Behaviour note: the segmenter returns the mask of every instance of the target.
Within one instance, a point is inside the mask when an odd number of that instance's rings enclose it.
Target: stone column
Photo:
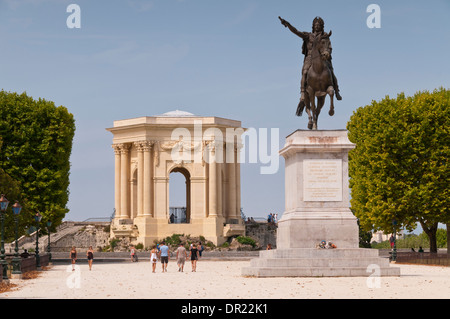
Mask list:
[[[236,197],[237,193],[236,188],[236,163],[232,162],[233,163],[227,163],[228,173],[228,191],[227,189],[229,201],[228,206],[228,218],[235,218],[236,216]]]
[[[135,147],[136,147],[138,160],[137,165],[138,169],[137,180],[137,216],[142,216],[143,214],[143,185],[144,179],[143,181],[144,175],[144,158],[143,150],[144,152],[143,143],[146,143],[141,141],[139,141],[141,142],[136,142],[134,143]]]
[[[217,212],[218,216],[222,217],[224,215],[223,206],[224,202],[223,193],[223,184],[224,156],[224,143],[222,142],[217,142],[216,146],[215,157],[217,173],[216,178],[216,182],[217,188],[216,186],[217,194]],[[221,149],[217,150],[217,145]]]
[[[129,156],[129,152],[131,144],[122,144],[121,151],[121,166],[120,183],[121,187],[120,194],[121,198],[120,199],[121,203],[120,218],[130,218],[129,203],[129,175],[130,167]]]
[[[224,202],[223,195],[223,182],[222,178],[223,174],[222,173],[224,163],[217,163],[216,166],[217,170],[216,181],[217,188],[216,186],[217,192],[217,215],[222,217],[224,212],[223,211],[223,200]]]
[[[151,216],[153,212],[153,205],[152,207],[154,193],[153,188],[153,169],[151,153],[152,146],[152,142],[148,142],[143,143],[143,164],[144,168],[143,181],[143,216]]]
[[[209,149],[209,184],[208,182],[209,188],[209,216],[217,216],[217,165],[215,157],[215,147],[214,142],[208,143]]]
[[[236,145],[235,152],[235,160],[236,158],[235,167],[235,181],[236,187],[235,191],[236,197],[236,214],[239,218],[241,215],[240,216],[241,204],[241,192],[240,165],[240,154],[242,147],[243,149],[243,144],[239,143]]]
[[[121,214],[120,198],[121,198],[120,192],[121,190],[120,180],[121,176],[121,144],[113,144],[112,146],[114,150],[115,156],[115,185],[114,189],[115,193],[114,195],[115,201],[115,217],[119,217]]]
[[[206,158],[210,155],[207,151],[207,145],[206,141],[202,141],[202,157],[203,175],[205,178],[203,184],[203,205],[204,207],[202,216],[205,218],[208,217],[209,209],[209,182],[207,177],[209,174],[209,166],[207,163]]]

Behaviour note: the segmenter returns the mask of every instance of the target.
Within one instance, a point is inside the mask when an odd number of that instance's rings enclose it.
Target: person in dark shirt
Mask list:
[[[195,245],[191,245],[190,250],[190,256],[191,260],[192,272],[196,272],[196,268],[199,255],[198,248],[199,247]]]
[[[23,258],[28,258],[30,255],[27,250],[28,249],[24,249],[24,252],[20,255],[22,259]]]
[[[77,254],[75,246],[72,246],[72,248],[70,252],[70,257],[72,265],[72,271],[75,271],[75,265],[77,257]]]
[[[90,271],[92,269],[93,257],[94,259],[93,254],[94,252],[92,246],[89,246],[89,250],[88,248],[86,255],[88,260],[89,268]]]

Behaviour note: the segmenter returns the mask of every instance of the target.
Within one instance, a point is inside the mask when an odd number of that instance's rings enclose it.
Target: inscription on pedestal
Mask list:
[[[342,159],[319,159],[315,160],[303,160],[303,201],[342,201]]]

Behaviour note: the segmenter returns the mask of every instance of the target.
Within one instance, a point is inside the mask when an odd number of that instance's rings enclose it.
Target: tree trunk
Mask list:
[[[429,236],[430,244],[430,252],[433,253],[437,253],[437,246],[436,231],[432,232],[427,236]]]
[[[420,223],[425,233],[428,235],[430,243],[430,252],[433,253],[437,253],[437,245],[436,234],[438,227],[438,223],[433,223],[428,227],[427,228],[427,224],[421,220]]]

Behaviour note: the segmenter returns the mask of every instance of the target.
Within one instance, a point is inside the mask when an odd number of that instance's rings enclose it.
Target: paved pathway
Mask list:
[[[241,268],[248,265],[249,261],[215,261],[199,260],[197,272],[191,272],[191,264],[187,262],[184,273],[178,272],[175,262],[170,260],[168,272],[162,274],[160,264],[157,264],[156,273],[151,273],[151,266],[149,262],[94,263],[93,270],[89,271],[87,264],[78,264],[75,272],[71,270],[71,265],[58,264],[45,271],[36,279],[15,281],[19,286],[13,291],[0,294],[0,298],[47,298],[58,299],[87,298],[91,299],[104,298],[133,299],[137,298],[152,299],[247,299],[338,298],[407,298],[450,298],[450,267],[403,265],[394,265],[401,268],[401,277],[364,278],[366,277],[346,278],[248,278],[240,276]]]

